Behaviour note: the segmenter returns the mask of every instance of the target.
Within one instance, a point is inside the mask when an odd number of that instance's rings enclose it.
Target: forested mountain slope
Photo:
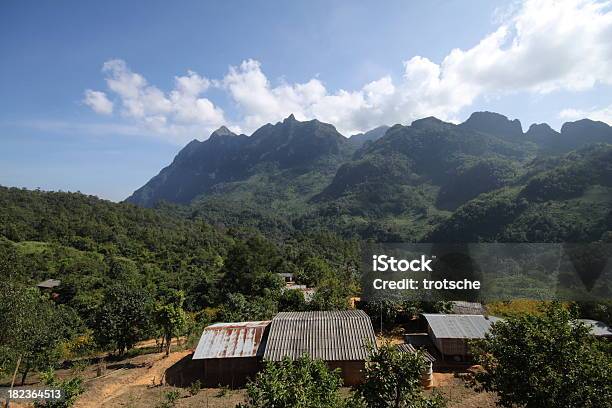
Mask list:
[[[30,285],[45,279],[61,279],[61,298],[86,319],[90,310],[99,307],[105,290],[116,283],[142,288],[159,297],[173,290],[182,290],[186,296],[186,305],[189,310],[198,310],[225,302],[228,293],[240,293],[246,296],[261,296],[254,285],[255,280],[261,279],[262,290],[276,290],[281,287],[276,272],[298,272],[316,284],[317,279],[307,277],[314,271],[353,271],[357,261],[355,243],[340,239],[332,234],[297,234],[291,239],[281,242],[263,237],[260,233],[244,228],[228,230],[215,228],[199,218],[192,220],[173,214],[174,210],[169,208],[148,209],[125,203],[114,203],[78,193],[48,192],[0,187],[0,277]],[[232,275],[241,285],[227,283]],[[344,279],[347,286],[351,279]]]
[[[192,142],[178,154],[173,163],[127,200],[148,207],[164,201],[188,206],[174,207],[174,211],[189,218],[202,217],[215,224],[252,226],[274,236],[289,236],[296,231],[333,231],[346,236],[384,240],[410,240],[439,239],[464,209],[478,204],[479,200],[494,200],[517,191],[533,192],[538,180],[569,166],[580,167],[598,152],[605,157],[607,144],[612,142],[612,128],[601,122],[583,120],[564,124],[558,133],[545,124],[534,124],[524,133],[520,122],[492,112],[476,112],[464,123],[457,125],[431,117],[415,121],[408,126],[383,127],[346,139],[331,126],[317,121],[299,122],[292,116],[274,125],[265,125],[251,136],[235,135],[225,129],[218,130],[205,142]],[[580,180],[585,186],[578,195],[559,197],[549,194],[540,198],[540,202],[574,201],[549,215],[560,221],[557,233],[529,232],[508,234],[452,236],[456,238],[528,240],[537,236],[543,239],[599,239],[599,231],[575,232],[561,231],[569,214],[587,213],[594,200],[602,207],[610,206],[604,186],[595,179],[587,177]],[[567,155],[570,151],[591,146],[590,150]],[[564,179],[560,184],[571,190],[571,179]],[[497,218],[495,222],[503,224],[506,218]]]
[[[486,241],[521,242],[584,242],[602,240],[612,242],[612,145],[592,145],[559,158],[532,162],[522,177],[495,191],[481,195],[465,204],[427,236],[427,241],[471,242]]]
[[[298,188],[300,194],[307,194],[318,181],[312,178],[327,177],[333,173],[341,161],[347,159],[354,148],[333,126],[314,120],[307,122],[299,122],[292,116],[274,125],[268,124],[257,130],[252,136],[236,135],[224,127],[214,132],[208,140],[201,142],[195,140],[189,143],[176,157],[173,162],[144,186],[136,191],[126,201],[145,206],[152,206],[161,200],[175,203],[186,204],[198,196],[222,193],[231,193],[242,186],[233,184],[252,181],[253,187],[245,189],[258,191],[257,184],[261,182],[265,183],[267,188],[274,190],[278,183],[283,190]]]

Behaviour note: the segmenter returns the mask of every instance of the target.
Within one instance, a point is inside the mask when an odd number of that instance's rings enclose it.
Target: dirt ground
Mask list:
[[[438,391],[444,395],[448,402],[447,408],[494,408],[496,399],[495,395],[490,393],[478,393],[467,387],[462,379],[455,377],[453,373],[440,373],[434,372],[434,382],[435,386],[430,392]]]
[[[156,393],[161,393],[159,385],[163,380],[165,370],[191,352],[189,351],[173,352],[166,358],[164,352],[138,356],[121,362],[108,365],[106,373],[98,378],[94,377],[88,372],[86,383],[86,391],[78,400],[75,407],[80,408],[89,408],[111,406],[128,406],[120,403],[128,397],[137,400],[138,395],[149,389],[157,391]],[[139,406],[132,404],[133,407]]]
[[[154,408],[166,400],[165,393],[178,390],[179,396],[175,406],[180,407],[217,408],[234,407],[239,403],[245,401],[245,390],[230,390],[214,388],[207,388],[192,396],[187,388],[177,388],[164,384],[164,373],[168,368],[189,354],[191,350],[172,352],[168,358],[162,353],[144,354],[116,362],[108,363],[106,370],[101,376],[97,378],[97,365],[89,366],[79,374],[85,378],[85,392],[77,401],[75,408],[123,407],[128,408]],[[495,408],[495,395],[484,393],[477,393],[465,386],[463,380],[457,378],[451,373],[437,373],[433,374],[435,387],[427,392],[439,391],[448,399],[448,408]],[[61,370],[56,373],[62,377],[71,375],[71,370]],[[349,389],[343,389],[342,394],[349,394]],[[11,405],[17,408],[24,405]]]
[[[164,371],[169,367],[190,353],[190,351],[173,352],[167,359],[162,353],[144,355],[120,362],[115,366],[110,366],[105,377],[91,380],[86,383],[87,390],[79,399],[76,408],[111,407],[152,408],[164,400],[164,394],[169,391],[178,390],[181,396],[176,403],[176,407],[207,407],[211,408],[232,407],[245,400],[245,390],[202,389],[195,397],[190,395],[188,389],[177,388],[166,385],[159,385],[163,380]],[[457,378],[451,373],[434,373],[435,390],[442,393],[448,400],[448,408],[495,408],[495,395],[484,393],[477,393],[465,386],[463,380]],[[96,375],[93,369],[89,375]]]

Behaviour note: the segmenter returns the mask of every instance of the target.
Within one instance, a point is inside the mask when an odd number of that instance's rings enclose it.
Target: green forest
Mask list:
[[[266,125],[249,138],[221,128],[206,141],[187,144],[170,165],[124,202],[116,203],[83,194],[0,187],[0,373],[0,378],[7,379],[17,370],[23,382],[31,372],[45,372],[63,361],[108,352],[122,356],[143,339],[158,339],[169,354],[171,339],[181,336],[194,341],[211,322],[271,319],[278,311],[341,310],[350,307],[351,298],[360,297],[360,249],[363,242],[612,242],[612,144],[569,145],[559,152],[533,135],[524,140],[478,128],[478,118],[458,126],[427,118],[407,126],[396,125],[368,140],[353,142],[336,132],[335,127],[315,121],[299,122],[292,117],[277,125]],[[369,313],[377,328],[390,329],[396,321],[426,311],[447,311],[445,302],[429,303],[401,301],[359,305]],[[611,322],[612,303],[574,305],[575,315]],[[296,283],[317,289],[310,300],[300,291],[286,289],[281,273],[292,273]],[[54,290],[41,290],[35,285],[50,278],[62,281]]]
[[[0,269],[3,278],[0,296],[0,326],[11,329],[2,332],[2,367],[5,376],[20,355],[29,356],[21,366],[25,375],[31,369],[43,369],[63,356],[85,355],[100,349],[124,353],[140,340],[167,335],[173,337],[198,332],[200,328],[214,321],[264,320],[283,310],[334,310],[347,308],[349,297],[358,293],[357,269],[358,247],[356,242],[339,238],[331,233],[301,234],[281,244],[251,229],[216,229],[200,219],[191,220],[169,215],[164,211],[141,208],[131,204],[117,204],[76,193],[54,193],[0,187],[1,216]],[[300,291],[282,291],[283,281],[276,273],[295,273],[297,282],[322,287],[308,305]],[[55,301],[35,288],[37,283],[50,278],[62,280]]]

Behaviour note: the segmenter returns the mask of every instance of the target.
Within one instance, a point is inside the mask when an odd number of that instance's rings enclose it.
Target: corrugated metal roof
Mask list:
[[[265,345],[266,328],[270,325],[270,321],[254,321],[252,322],[224,323],[219,323],[211,325],[205,328],[199,341],[193,356],[193,360],[202,359],[229,358],[262,356]]]
[[[59,286],[61,283],[61,281],[60,280],[52,279],[48,279],[44,281],[37,284],[36,286],[40,288],[49,289]]]
[[[483,315],[485,313],[485,309],[482,304],[477,302],[457,301],[452,301],[452,313],[455,314],[479,315]]]
[[[403,343],[405,344],[400,344],[395,347],[401,352],[405,352],[416,353],[417,349],[411,344]],[[421,351],[423,355],[426,360],[427,361],[431,363],[435,362],[435,358],[428,352],[425,350],[421,350]]]
[[[313,358],[329,361],[353,361],[366,360],[368,353],[367,344],[375,345],[374,331],[370,319],[365,312],[358,310],[339,311],[281,312],[274,317],[270,326],[269,334],[264,354],[264,359],[279,361],[286,356],[294,359],[306,354]]]
[[[439,339],[448,338],[458,338],[469,339],[484,338],[484,335],[490,330],[491,324],[499,320],[499,318],[492,316],[486,317],[482,315],[469,315],[447,314],[423,314],[435,337]]]
[[[603,322],[589,319],[577,319],[581,322],[590,327],[592,335],[597,336],[608,337],[612,337],[612,329],[607,325]]]

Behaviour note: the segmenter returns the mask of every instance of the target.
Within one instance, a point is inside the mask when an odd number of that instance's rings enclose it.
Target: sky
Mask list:
[[[586,117],[612,124],[612,2],[585,0],[358,1],[347,0],[271,1],[107,1],[103,2],[8,0],[0,2],[0,185],[50,190],[79,191],[115,201],[123,200],[170,162],[183,145],[195,138],[203,141],[221,124],[247,135],[266,123],[275,123],[293,113],[298,120],[316,119],[333,124],[346,136],[382,125],[405,124],[429,115],[453,122],[465,121],[472,111],[490,110],[521,120],[525,131],[531,123],[548,123],[558,130],[564,122]]]

